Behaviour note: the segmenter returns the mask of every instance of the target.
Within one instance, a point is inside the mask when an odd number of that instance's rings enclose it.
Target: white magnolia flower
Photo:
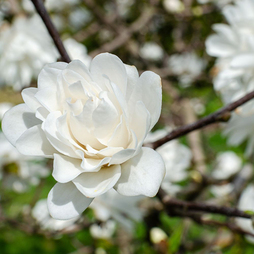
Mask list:
[[[181,85],[185,87],[190,85],[202,72],[206,66],[206,62],[202,59],[197,56],[194,52],[184,52],[186,53],[178,54],[171,55],[168,61],[168,66],[170,70],[171,70],[173,74],[179,76],[179,79],[181,83]]]
[[[223,13],[229,24],[217,24],[213,27],[216,33],[210,36],[209,37],[206,42],[207,52],[212,56],[217,57],[216,67],[218,74],[214,80],[214,88],[221,96],[225,104],[229,103],[236,100],[245,95],[245,94],[254,90],[254,26],[252,25],[254,21],[254,0],[242,0],[240,1],[236,1],[234,5],[228,5],[223,8]],[[248,146],[246,152],[249,156],[253,150],[254,144],[253,132],[254,126],[253,124],[254,104],[251,100],[250,102],[240,107],[232,116],[226,128],[225,133],[228,137],[228,143],[231,145],[238,145],[245,140],[248,140]]]
[[[41,227],[43,229],[54,231],[60,231],[66,229],[71,229],[77,220],[76,218],[68,220],[57,220],[51,217],[48,210],[47,201],[46,199],[42,199],[38,201],[37,202],[32,210],[32,215],[33,217]]]
[[[242,192],[238,205],[238,209],[245,211],[250,211],[254,212],[254,185],[252,184],[251,184]],[[251,219],[239,218],[236,219],[236,224],[241,228],[246,231],[250,232],[250,233],[254,234],[254,230]],[[246,236],[246,238],[249,242],[254,243],[254,237],[248,236]]]
[[[159,119],[161,108],[161,86],[160,77],[154,73],[149,71],[145,72],[139,77],[137,70],[134,66],[124,65],[120,59],[114,55],[106,53],[99,55],[92,60],[90,70],[81,62],[77,60],[68,64],[60,62],[46,65],[39,75],[38,82],[38,88],[29,88],[22,91],[22,95],[25,102],[11,109],[5,114],[2,124],[3,131],[9,140],[23,154],[54,158],[53,176],[58,182],[49,193],[48,200],[50,214],[57,219],[69,219],[79,215],[88,207],[94,197],[101,195],[114,187],[120,194],[128,196],[142,195],[154,196],[157,192],[165,174],[164,162],[158,153],[149,148],[141,147],[147,134]]]
[[[3,181],[2,184],[5,188],[12,189],[17,192],[22,192],[26,191],[29,185],[38,185],[41,178],[47,177],[50,173],[43,160],[39,160],[35,161],[33,157],[25,156],[18,152],[16,148],[11,145],[5,137],[3,133],[0,133],[0,177]]]
[[[147,42],[141,47],[140,52],[140,56],[145,59],[153,61],[158,61],[162,59],[163,57],[163,49],[157,44],[153,42]]]
[[[227,152],[219,153],[216,159],[216,166],[212,173],[212,175],[215,179],[224,180],[222,179],[227,179],[233,175],[240,171],[242,165],[242,161],[234,152],[230,151],[225,151]]]
[[[90,66],[90,65],[92,58],[87,54],[87,50],[85,46],[83,44],[79,43],[75,40],[71,38],[69,38],[64,41],[64,45],[71,59],[78,60],[79,60],[85,64],[86,66]]]
[[[188,172],[187,170],[191,164],[192,154],[189,148],[183,145],[176,140],[171,141],[166,143],[160,147],[156,150],[162,157],[165,163],[166,169],[166,174],[164,179],[162,183],[162,187],[167,193],[172,195],[178,192],[182,188],[175,183],[185,180],[188,176]],[[169,131],[165,129],[161,129],[163,130],[158,130],[152,133],[149,133],[146,139],[146,142],[153,142],[165,136]]]
[[[93,209],[96,219],[101,220],[99,221],[105,222],[109,220],[109,219],[113,219],[122,225],[127,231],[132,232],[134,228],[133,221],[140,221],[143,216],[143,212],[138,205],[144,198],[143,196],[131,197],[126,197],[119,194],[114,190],[112,189],[104,194],[96,198],[89,207]]]
[[[112,220],[109,220],[105,222],[100,224],[101,225],[96,224],[92,224],[89,229],[91,234],[94,238],[101,239],[110,239],[113,235],[116,229],[116,222]]]
[[[30,85],[32,78],[37,76],[42,67],[47,63],[55,61],[57,55],[50,38],[39,16],[35,15],[31,18],[17,17],[12,25],[0,31],[0,85],[5,85],[12,86],[15,90],[19,90],[24,87]]]

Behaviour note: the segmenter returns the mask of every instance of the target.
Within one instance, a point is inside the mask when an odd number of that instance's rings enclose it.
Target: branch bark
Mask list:
[[[182,126],[174,130],[168,134],[164,137],[152,143],[149,143],[145,145],[151,147],[155,149],[167,142],[185,135],[193,131],[204,127],[217,122],[224,122],[229,120],[230,119],[231,111],[235,110],[238,107],[249,101],[254,98],[254,91],[247,94],[238,100],[232,103],[231,103],[215,112],[191,124]]]
[[[36,10],[42,19],[49,33],[53,40],[55,45],[59,52],[63,61],[69,63],[71,60],[64,46],[59,34],[56,29],[46,9],[42,0],[31,0],[34,5]]]
[[[227,207],[223,206],[210,205],[205,203],[195,202],[188,202],[169,197],[161,188],[158,194],[158,195],[158,196],[162,202],[168,214],[175,216],[179,214],[178,213],[175,209],[179,209],[185,213],[189,211],[196,212],[201,212],[224,215],[230,217],[238,217],[251,219],[252,215],[246,213],[236,208]]]

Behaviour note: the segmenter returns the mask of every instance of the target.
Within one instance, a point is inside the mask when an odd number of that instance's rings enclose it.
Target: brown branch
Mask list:
[[[220,227],[227,228],[233,232],[237,233],[241,235],[244,234],[249,235],[253,237],[254,237],[254,234],[245,230],[244,230],[232,223],[226,222],[220,222],[215,220],[211,220],[205,219],[200,216],[196,216],[191,214],[186,214],[185,216],[192,219],[192,220],[201,225],[204,225],[216,227]]]
[[[53,40],[55,45],[59,52],[62,58],[62,60],[68,63],[71,61],[71,60],[64,46],[59,34],[56,29],[44,5],[42,0],[31,0],[35,7],[35,8],[42,19],[49,33]]]
[[[250,100],[254,98],[254,91],[247,94],[238,100],[232,103],[205,117],[191,124],[182,126],[174,130],[168,134],[164,137],[152,143],[146,144],[146,146],[153,147],[151,148],[155,149],[167,142],[185,135],[193,131],[209,125],[218,122],[224,121],[228,121],[230,117],[230,113],[238,107],[242,105]]]
[[[252,217],[251,215],[244,212],[236,208],[227,207],[223,206],[210,205],[205,203],[189,202],[184,201],[169,197],[161,188],[158,194],[158,196],[162,202],[167,212],[171,215],[175,216],[179,214],[179,210],[185,212],[185,213],[190,211],[195,212],[201,212],[224,215],[230,217],[238,217],[251,219]]]

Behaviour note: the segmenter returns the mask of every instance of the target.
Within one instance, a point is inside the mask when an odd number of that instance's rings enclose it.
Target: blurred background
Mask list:
[[[240,90],[232,76],[224,81],[231,85],[229,91],[221,84],[220,73],[230,68],[228,62],[232,54],[246,51],[247,46],[235,49],[241,44],[233,39],[226,28],[222,31],[212,25],[219,23],[228,24],[236,30],[235,26],[225,14],[228,6],[236,6],[233,1],[217,0],[138,0],[64,0],[60,1],[46,0],[45,5],[62,39],[71,59],[79,59],[88,65],[93,57],[102,52],[114,53],[126,64],[135,65],[140,72],[151,70],[161,76],[163,87],[163,104],[161,117],[154,130],[148,136],[146,142],[152,142],[163,136],[175,127],[194,122],[200,118],[213,112],[250,90]],[[29,253],[67,253],[71,254],[92,253],[100,254],[109,253],[209,253],[252,254],[254,250],[254,237],[243,232],[254,233],[251,221],[244,219],[237,220],[218,215],[200,215],[203,220],[197,221],[185,215],[180,217],[167,214],[157,198],[137,197],[133,198],[120,196],[113,190],[95,199],[90,207],[79,218],[68,221],[57,221],[51,218],[47,209],[46,198],[55,181],[51,175],[53,161],[44,159],[22,156],[0,133],[0,253],[6,254]],[[167,172],[162,188],[168,195],[188,201],[207,202],[211,204],[238,207],[252,214],[254,210],[253,163],[253,148],[246,142],[254,132],[254,123],[251,111],[244,108],[245,116],[236,122],[243,124],[234,130],[234,115],[228,125],[217,123],[189,135],[165,144],[157,149],[165,160]],[[62,61],[43,23],[34,8],[30,0],[0,0],[0,120],[6,111],[14,105],[22,102],[21,92],[24,87],[36,86],[38,73],[46,63]],[[244,30],[247,37],[254,32],[250,21],[254,21],[254,7],[245,9],[250,18],[238,28]],[[248,85],[254,74],[254,69],[248,70]],[[237,8],[245,2],[254,4],[253,0],[242,0]],[[231,46],[230,38],[236,44],[234,53]],[[211,37],[216,32],[224,38]],[[245,78],[237,76],[237,81]]]

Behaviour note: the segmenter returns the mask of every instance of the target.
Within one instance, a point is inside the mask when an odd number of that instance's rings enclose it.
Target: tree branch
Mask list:
[[[233,232],[237,233],[241,235],[244,234],[254,237],[254,234],[245,230],[242,229],[235,225],[235,224],[227,222],[220,222],[215,220],[211,220],[205,219],[200,216],[196,216],[191,214],[186,214],[186,217],[190,218],[197,223],[201,225],[204,225],[216,227],[220,227],[227,228]]]
[[[181,211],[185,212],[185,213],[189,211],[201,212],[224,215],[230,217],[238,217],[251,219],[253,217],[249,214],[245,213],[245,212],[235,208],[205,204],[206,203],[189,202],[178,200],[170,197],[161,189],[160,188],[158,195],[158,196],[162,202],[168,214],[175,216],[178,215],[178,211],[175,210],[177,209],[181,209]]]
[[[235,110],[238,107],[242,105],[250,100],[254,98],[254,91],[247,94],[238,100],[232,103],[205,117],[191,124],[179,127],[168,134],[164,137],[152,143],[149,143],[145,145],[151,147],[155,149],[167,142],[180,137],[189,133],[193,131],[209,125],[218,122],[224,121],[228,121],[230,118],[231,111]]]
[[[71,60],[66,50],[60,37],[60,36],[51,20],[51,19],[44,5],[42,0],[31,0],[35,7],[35,8],[42,19],[49,33],[53,40],[55,45],[59,52],[62,58],[62,60],[68,63],[71,61]]]

